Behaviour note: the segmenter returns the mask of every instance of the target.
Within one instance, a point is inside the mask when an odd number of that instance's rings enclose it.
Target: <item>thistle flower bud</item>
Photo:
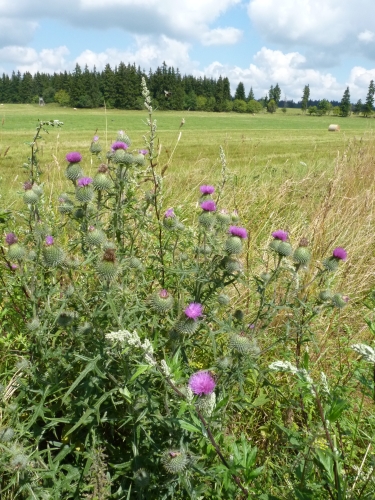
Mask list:
[[[204,211],[199,215],[198,220],[199,222],[204,228],[209,229],[215,224],[216,218],[214,213],[209,211]]]
[[[226,240],[225,245],[225,251],[229,254],[240,254],[242,251],[242,240],[240,237],[236,236],[231,236]]]
[[[104,253],[102,261],[98,262],[96,270],[101,278],[109,281],[113,279],[116,275],[118,271],[118,268],[115,261],[116,261],[115,252],[113,249],[109,248]]]
[[[293,258],[294,262],[298,264],[305,265],[309,262],[311,258],[311,254],[309,250],[306,247],[308,246],[308,242],[306,238],[302,238],[297,249],[294,251]]]
[[[173,450],[166,450],[162,456],[161,461],[164,467],[168,472],[172,474],[176,474],[182,472],[187,466],[189,462],[188,456],[185,451]]]
[[[136,269],[141,270],[143,267],[142,263],[140,259],[134,256],[132,256],[128,261],[128,267],[131,269]]]
[[[45,265],[48,267],[56,267],[60,265],[64,262],[65,256],[64,252],[61,248],[54,246],[54,240],[52,236],[47,236],[45,241],[45,245],[46,245],[43,249],[43,254]]]
[[[37,204],[40,198],[37,193],[30,188],[31,189],[26,189],[23,198],[23,200],[26,204],[31,205]]]
[[[220,294],[217,299],[219,304],[224,306],[229,305],[230,301],[230,297],[228,295],[224,294]]]
[[[9,427],[5,427],[7,428],[0,428],[0,442],[6,443],[11,441],[13,439],[14,435],[15,434],[13,429]]]
[[[341,309],[345,307],[347,304],[350,298],[339,293],[337,293],[333,295],[332,299],[331,299],[334,306]]]
[[[293,251],[292,246],[289,244],[291,243],[281,241],[278,246],[276,251],[279,255],[283,257],[287,257],[291,255]]]
[[[332,296],[332,292],[329,290],[322,290],[319,294],[319,299],[324,302],[331,300],[333,295]]]
[[[193,319],[187,318],[181,318],[175,325],[175,329],[177,333],[184,335],[191,335],[196,332],[199,326],[199,322]]]
[[[93,188],[98,191],[108,191],[112,188],[113,184],[111,179],[103,172],[98,172],[93,179]]]
[[[152,308],[159,313],[163,314],[167,312],[173,308],[174,302],[173,297],[169,294],[167,290],[163,289],[162,291],[156,292],[151,296],[150,300],[150,304]]]
[[[232,274],[243,271],[242,270],[242,266],[241,264],[238,260],[228,257],[224,259],[223,262],[225,269],[229,274]]]
[[[247,337],[242,331],[240,334],[233,334],[230,338],[229,347],[235,350],[243,355],[253,353],[251,354],[255,355],[259,354],[259,349],[255,342]]]
[[[137,470],[134,474],[134,482],[138,488],[143,489],[144,489],[149,485],[150,481],[150,475],[148,471],[142,468]]]
[[[41,323],[38,317],[35,317],[27,323],[26,326],[29,331],[35,331],[39,329],[41,325]]]
[[[65,173],[66,178],[72,181],[75,181],[83,176],[83,171],[79,163],[72,163],[67,166]]]
[[[215,408],[216,404],[216,396],[215,392],[212,392],[212,393],[205,395],[200,396],[197,400],[195,404],[196,408],[200,411],[206,416],[211,416]]]
[[[129,147],[131,146],[132,142],[128,135],[122,130],[119,130],[117,134],[116,141],[118,141],[124,143],[125,143],[126,146]]]
[[[91,226],[88,231],[87,235],[86,236],[86,243],[90,246],[95,246],[99,247],[105,242],[106,238],[106,236],[104,232],[100,229]]]
[[[60,326],[64,328],[70,325],[77,317],[77,313],[74,311],[62,311],[58,316],[56,320],[56,323]]]
[[[26,251],[24,247],[17,243],[13,243],[15,244],[10,245],[7,256],[9,260],[23,260],[26,255]]]
[[[88,203],[93,200],[94,194],[93,186],[91,185],[93,181],[91,177],[83,177],[78,180],[77,184],[76,193],[76,199],[81,203]]]

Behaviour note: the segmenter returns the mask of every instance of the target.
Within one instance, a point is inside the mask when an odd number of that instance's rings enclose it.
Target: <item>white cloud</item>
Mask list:
[[[58,47],[54,49],[44,49],[38,53],[35,49],[26,47],[16,46],[8,46],[0,49],[0,59],[5,62],[11,61],[21,73],[28,71],[33,74],[39,71],[47,73],[52,73],[65,70],[67,62],[65,57],[69,54],[69,50],[64,46]]]
[[[95,65],[98,70],[102,70],[109,63],[112,68],[122,62],[130,61],[135,62],[143,68],[147,69],[150,67],[155,68],[165,61],[167,65],[177,67],[182,71],[187,72],[191,72],[198,64],[191,61],[189,55],[189,44],[171,39],[163,35],[160,37],[135,36],[136,44],[132,49],[122,50],[115,48],[109,48],[101,52],[97,53],[90,50],[85,50],[74,60],[83,67],[86,63],[90,69]]]
[[[360,98],[364,104],[367,94],[369,85],[371,80],[375,80],[375,69],[368,70],[360,66],[356,66],[352,68],[350,74],[348,84],[352,98],[352,102]]]
[[[241,80],[244,84],[247,93],[252,86],[256,99],[265,96],[271,85],[279,84],[283,98],[285,94],[288,99],[294,99],[297,103],[301,98],[304,86],[308,84],[310,85],[312,99],[336,99],[341,98],[344,89],[331,74],[308,68],[302,66],[306,58],[298,52],[284,53],[278,50],[273,50],[263,47],[253,58],[254,62],[246,68],[235,66],[224,65],[216,61],[205,68],[204,74],[217,78],[220,74],[228,77],[232,85],[232,94]]]
[[[358,34],[358,39],[360,42],[369,43],[374,41],[375,39],[375,33],[371,31],[367,30],[364,31]]]
[[[241,30],[231,27],[225,28],[219,28],[213,29],[204,33],[201,39],[202,44],[207,46],[218,45],[232,45],[237,43],[242,37],[243,33]]]
[[[15,19],[3,16],[0,15],[0,43],[0,47],[17,44],[25,44],[31,41],[33,37],[34,33],[37,28],[38,24],[37,22],[27,21],[20,19]],[[0,13],[1,15],[1,5],[0,7]]]

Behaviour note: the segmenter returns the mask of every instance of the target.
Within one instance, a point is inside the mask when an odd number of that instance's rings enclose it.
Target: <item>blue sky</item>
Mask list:
[[[229,77],[233,93],[240,80],[244,83],[247,93],[252,86],[257,99],[264,96],[271,85],[279,84],[284,98],[299,100],[305,84],[310,85],[312,99],[326,98],[340,100],[346,87],[350,87],[352,101],[365,100],[370,80],[375,78],[375,2],[371,0],[257,0],[105,0],[55,0],[51,2],[39,0],[0,0],[0,73],[10,73],[14,70],[36,72],[71,71],[77,63],[102,70],[107,63],[113,67],[121,61],[138,65],[147,70],[161,65],[163,61],[180,69],[181,73],[216,77],[220,75]]]

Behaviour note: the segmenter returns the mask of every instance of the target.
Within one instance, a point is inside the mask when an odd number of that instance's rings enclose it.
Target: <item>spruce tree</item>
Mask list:
[[[235,94],[234,99],[246,101],[244,85],[243,82],[239,82]]]
[[[251,86],[248,96],[247,101],[249,102],[253,100],[255,100],[255,99],[252,87]]]
[[[344,117],[345,117],[349,116],[351,111],[350,94],[349,87],[347,87],[344,93],[341,101],[340,106],[341,115]]]
[[[305,85],[301,102],[301,107],[302,111],[306,112],[308,105],[310,94],[310,92],[309,85]]]
[[[374,101],[375,87],[374,82],[372,79],[369,85],[367,97],[366,96],[366,101],[363,107],[363,112],[365,116],[369,116],[371,115],[373,111]]]

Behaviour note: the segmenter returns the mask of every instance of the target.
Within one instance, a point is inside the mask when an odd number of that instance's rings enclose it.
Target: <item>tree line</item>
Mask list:
[[[178,69],[167,66],[165,62],[154,71],[150,70],[147,75],[138,65],[121,63],[113,69],[108,63],[103,71],[91,70],[86,65],[83,70],[78,63],[72,72],[63,72],[51,74],[37,72],[33,75],[29,72],[13,72],[10,76],[4,73],[0,79],[0,103],[38,103],[41,96],[46,104],[55,102],[61,105],[79,108],[96,108],[104,105],[108,108],[129,109],[143,109],[143,99],[141,93],[141,78],[145,78],[152,97],[154,106],[162,110],[194,110],[223,112],[258,113],[265,110],[273,114],[279,107],[285,112],[287,107],[301,108],[303,112],[311,114],[326,114],[332,112],[346,117],[352,112],[369,116],[373,110],[375,88],[373,80],[370,82],[369,91],[364,105],[360,99],[354,106],[350,101],[349,86],[345,91],[341,102],[324,100],[311,101],[309,84],[305,86],[301,100],[296,103],[285,98],[281,101],[281,90],[278,84],[272,85],[264,97],[256,98],[251,87],[247,95],[242,81],[238,83],[234,96],[231,95],[229,78],[220,76],[216,79],[205,77],[197,77],[190,75],[181,75]]]

